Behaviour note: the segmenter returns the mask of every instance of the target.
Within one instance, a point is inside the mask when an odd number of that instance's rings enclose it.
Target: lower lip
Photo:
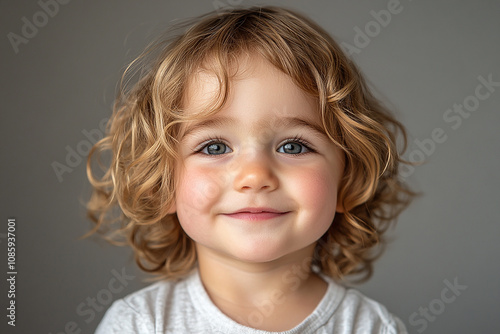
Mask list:
[[[275,218],[280,217],[288,213],[289,212],[280,213],[264,212],[258,213],[240,212],[242,213],[225,214],[226,216],[237,219],[243,220],[254,221],[258,221],[267,220]]]

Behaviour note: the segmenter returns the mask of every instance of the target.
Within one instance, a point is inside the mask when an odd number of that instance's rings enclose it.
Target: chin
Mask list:
[[[290,250],[287,250],[281,247],[274,247],[268,242],[264,242],[263,244],[255,243],[251,245],[247,244],[240,244],[232,250],[231,255],[236,259],[243,262],[254,263],[264,263],[273,261],[278,259],[290,253]]]

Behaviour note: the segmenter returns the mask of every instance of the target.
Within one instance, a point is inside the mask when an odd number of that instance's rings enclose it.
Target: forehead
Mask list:
[[[296,85],[290,77],[275,67],[262,57],[254,54],[250,55],[246,54],[238,57],[237,61],[227,69],[230,90],[224,105],[216,115],[241,118],[252,115],[256,116],[291,117],[299,117],[319,121],[318,103],[316,99],[308,95]],[[224,97],[224,91],[222,83],[215,71],[211,69],[214,64],[213,60],[208,62],[189,78],[183,101],[184,110],[186,114],[194,115],[212,110],[217,101],[222,101]]]

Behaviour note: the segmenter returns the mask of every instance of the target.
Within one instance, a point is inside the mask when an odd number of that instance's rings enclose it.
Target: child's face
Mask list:
[[[223,110],[208,119],[193,121],[184,125],[181,130],[189,132],[181,139],[180,146],[181,161],[176,171],[177,183],[175,209],[183,229],[197,243],[198,249],[214,251],[218,254],[247,262],[266,262],[311,248],[330,226],[337,210],[337,192],[343,169],[342,153],[322,132],[321,121],[315,106],[315,101],[303,93],[287,76],[259,57],[241,58],[239,68],[245,72],[232,82],[231,95]],[[199,73],[190,85],[186,100],[186,113],[198,113],[218,89],[216,77],[207,73]],[[273,211],[261,213],[252,213],[247,211]],[[248,212],[234,214],[242,210]]]

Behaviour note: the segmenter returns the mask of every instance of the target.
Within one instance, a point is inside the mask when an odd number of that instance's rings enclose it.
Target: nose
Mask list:
[[[240,159],[239,166],[234,182],[234,189],[241,192],[254,192],[265,191],[269,192],[275,190],[279,185],[278,179],[272,169],[271,163],[267,158],[254,156],[255,157],[248,157]]]

